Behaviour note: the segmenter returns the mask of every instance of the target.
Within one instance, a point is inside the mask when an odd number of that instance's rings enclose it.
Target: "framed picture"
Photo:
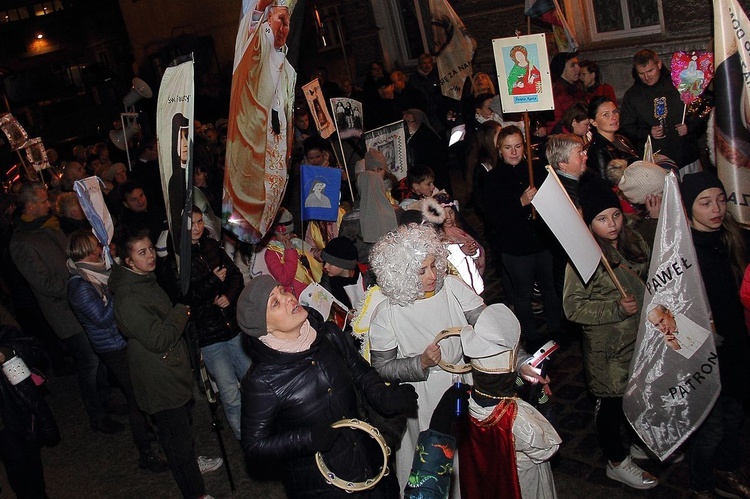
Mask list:
[[[325,102],[321,88],[318,79],[314,79],[302,87],[310,110],[317,128],[322,138],[327,139],[336,129]]]
[[[544,33],[535,35],[516,36],[492,40],[498,80],[498,91],[504,113],[541,111],[554,109],[554,102],[552,92],[552,85],[545,37]]]
[[[364,133],[365,142],[367,149],[374,148],[381,152],[385,157],[388,164],[389,171],[399,180],[403,179],[406,175],[407,169],[407,156],[405,131],[403,121],[399,121]]]

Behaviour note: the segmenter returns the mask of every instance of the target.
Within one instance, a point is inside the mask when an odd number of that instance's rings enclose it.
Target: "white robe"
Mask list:
[[[446,276],[443,287],[432,297],[416,301],[407,307],[393,305],[387,300],[379,304],[370,327],[371,347],[373,351],[386,351],[398,348],[397,358],[402,359],[421,355],[442,329],[467,325],[465,313],[483,306],[483,300],[459,278],[454,276]],[[419,397],[418,417],[407,420],[407,429],[396,455],[397,477],[402,491],[407,482],[419,433],[427,429],[434,410],[443,394],[453,383],[453,375],[436,366],[431,368],[426,381],[411,382]],[[462,363],[463,354],[459,337],[452,337],[439,342],[443,360],[453,363]],[[459,499],[457,472],[454,476],[451,498]]]
[[[561,439],[548,420],[531,405],[518,398],[517,403],[517,413],[512,429],[516,451],[516,464],[522,498],[527,499],[553,499],[557,498],[552,471],[548,461],[558,450]],[[482,421],[491,415],[496,406],[484,407],[480,406],[470,397],[469,402],[470,415],[476,419]]]

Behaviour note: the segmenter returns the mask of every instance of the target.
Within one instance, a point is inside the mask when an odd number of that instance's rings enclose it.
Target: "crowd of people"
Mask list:
[[[155,137],[135,137],[131,166],[111,160],[106,144],[73,147],[70,156],[49,153],[51,164],[40,180],[25,178],[10,186],[3,221],[3,279],[16,323],[8,319],[0,336],[0,360],[12,357],[18,336],[40,340],[56,376],[75,372],[92,432],[115,433],[125,429],[111,414],[127,413],[140,467],[155,472],[170,470],[184,498],[208,498],[201,474],[220,468],[222,459],[196,455],[191,428],[192,401],[198,372],[204,364],[217,387],[230,430],[249,460],[279,462],[289,497],[348,497],[317,470],[319,459],[350,482],[364,482],[387,465],[393,471],[361,497],[498,497],[557,497],[549,460],[564,442],[531,400],[520,399],[516,382],[537,384],[548,397],[550,378],[528,365],[530,355],[552,339],[567,348],[580,334],[587,387],[596,405],[593,428],[606,461],[606,477],[637,489],[655,488],[659,481],[633,461],[650,457],[635,433],[623,439],[623,399],[634,349],[664,178],[671,169],[682,177],[682,193],[720,345],[718,351],[723,388],[715,407],[689,442],[690,486],[694,496],[750,497],[737,436],[745,415],[750,344],[739,293],[748,261],[746,237],[727,211],[726,189],[701,160],[696,140],[705,130],[704,115],[689,112],[681,123],[682,103],[659,56],[644,49],[633,56],[634,83],[619,102],[594,61],[579,61],[576,53],[560,53],[551,58],[555,113],[534,117],[535,128],[524,130],[520,117],[501,112],[493,79],[482,72],[467,81],[462,101],[443,98],[433,57],[424,53],[412,75],[373,62],[361,90],[347,80],[342,91],[322,66],[315,71],[325,97],[349,97],[363,101],[366,130],[402,120],[407,138],[407,173],[400,181],[390,170],[390,158],[352,138],[342,152],[319,136],[303,98],[296,102],[290,188],[269,235],[254,247],[235,240],[220,227],[226,121],[195,125],[194,186],[204,203],[191,209],[191,248],[179,255],[190,260],[191,278],[186,293],[181,288],[165,210]],[[601,265],[585,283],[531,204],[550,164],[626,290],[623,297]],[[326,208],[339,205],[336,221],[299,221],[300,200],[323,191],[299,192],[299,164],[341,168],[342,188],[338,199],[326,190]],[[116,227],[113,243],[106,249],[95,237],[74,192],[74,181],[98,175]],[[14,490],[21,496],[19,467],[41,478],[40,439],[24,440],[27,429],[5,425],[0,440],[25,449],[15,455],[0,452]],[[330,426],[338,420],[365,417],[380,421],[394,455],[385,462],[365,444],[363,435]],[[299,304],[309,285],[320,284],[343,306],[343,319]],[[507,85],[510,92],[532,84],[538,72],[522,47],[512,50],[518,73]],[[483,276],[491,266],[501,278],[505,304],[485,304]],[[451,182],[450,167],[462,173],[467,197],[458,202]],[[462,121],[467,138],[449,148],[447,132]],[[110,377],[125,394],[126,408],[112,403]],[[642,160],[647,137],[659,153],[652,162]],[[468,417],[458,417],[445,407],[466,401]],[[468,205],[483,225],[473,228],[462,211]],[[535,294],[541,295],[545,325],[537,321]],[[654,99],[666,102],[672,113],[655,114]],[[450,371],[466,362],[473,375]],[[110,251],[117,259],[110,269],[103,254]],[[438,341],[438,333],[448,330],[456,333]]]

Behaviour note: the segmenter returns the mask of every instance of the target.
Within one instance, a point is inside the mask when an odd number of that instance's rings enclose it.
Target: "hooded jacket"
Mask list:
[[[138,274],[118,265],[113,265],[108,287],[115,297],[114,304],[115,316],[119,329],[129,341],[127,355],[136,402],[141,410],[148,414],[154,414],[163,410],[181,407],[192,398],[193,381],[187,347],[182,335],[189,317],[186,305],[178,304],[173,306],[167,294],[158,286],[154,273]]]

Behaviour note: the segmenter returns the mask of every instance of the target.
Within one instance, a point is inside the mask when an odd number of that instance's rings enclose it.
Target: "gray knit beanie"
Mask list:
[[[236,315],[238,324],[244,333],[250,336],[257,338],[267,334],[266,312],[269,297],[274,288],[281,285],[271,275],[262,275],[252,279],[249,283],[243,290],[240,295],[237,302],[237,313]]]

